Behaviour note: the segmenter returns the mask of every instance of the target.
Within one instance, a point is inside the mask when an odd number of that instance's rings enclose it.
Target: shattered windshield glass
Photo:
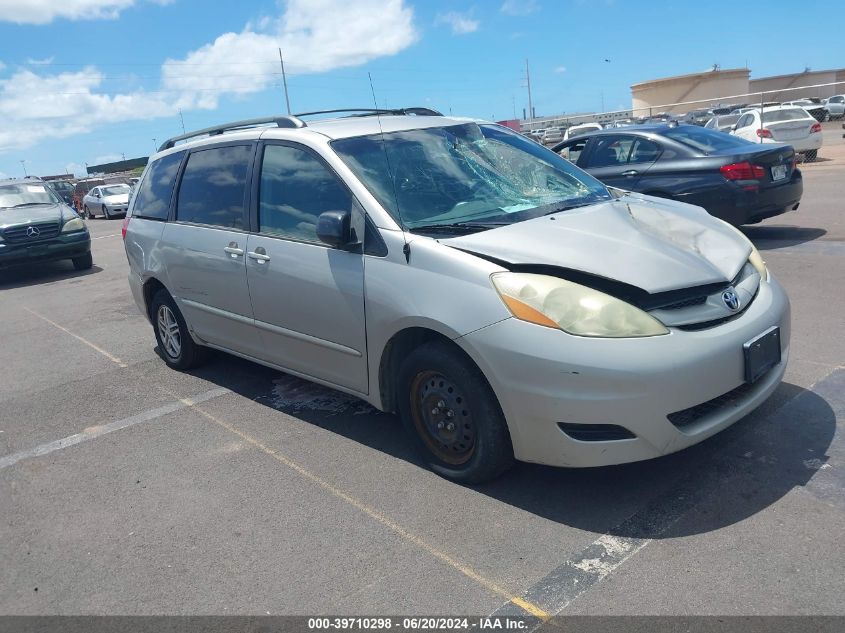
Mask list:
[[[498,126],[469,124],[387,133],[334,141],[331,146],[400,225],[410,229],[469,222],[511,223],[553,211],[610,199],[610,195],[602,184],[555,154],[520,136]]]

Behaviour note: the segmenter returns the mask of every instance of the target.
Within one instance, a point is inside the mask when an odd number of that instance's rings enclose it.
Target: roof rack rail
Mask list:
[[[279,128],[302,128],[308,126],[300,117],[324,114],[353,113],[349,116],[368,116],[383,115],[406,116],[410,115],[419,116],[443,116],[443,114],[433,109],[422,107],[410,107],[397,109],[378,109],[352,108],[327,110],[299,113],[291,115],[281,115],[237,121],[210,127],[173,137],[167,140],[159,147],[158,151],[163,151],[174,147],[177,142],[203,136],[211,136],[220,135],[226,132],[252,128],[263,125],[274,124]]]
[[[347,108],[297,113],[292,116],[297,117],[303,117],[323,114],[352,113],[350,116],[364,116],[387,115],[404,116],[408,115],[423,116],[444,116],[441,112],[429,108],[421,107],[408,107],[410,108],[388,109],[366,108]]]
[[[220,135],[225,132],[245,129],[274,123],[278,128],[299,128],[306,127],[306,123],[300,120],[297,116],[289,115],[277,115],[279,116],[266,117],[237,121],[201,129],[188,133],[173,137],[167,140],[159,147],[158,151],[163,151],[174,147],[177,142],[182,141],[201,136],[211,136]]]

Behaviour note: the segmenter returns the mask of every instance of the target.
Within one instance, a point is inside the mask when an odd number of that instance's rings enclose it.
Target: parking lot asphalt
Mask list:
[[[463,488],[426,471],[409,449],[397,420],[347,396],[224,354],[186,375],[169,370],[156,354],[154,332],[131,300],[118,220],[91,219],[95,268],[77,273],[68,262],[0,274],[0,614],[541,614],[845,614],[845,438],[845,340],[841,335],[845,305],[845,146],[839,124],[827,124],[822,160],[804,166],[805,192],[800,209],[745,229],[791,297],[793,320],[791,355],[784,383],[762,407],[723,433],[686,451],[653,461],[610,468],[570,470],[523,464],[492,484]]]

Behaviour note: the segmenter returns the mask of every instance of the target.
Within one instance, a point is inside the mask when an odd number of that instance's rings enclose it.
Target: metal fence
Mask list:
[[[686,113],[696,110],[729,109],[744,107],[759,107],[807,98],[818,99],[820,94],[825,93],[832,95],[845,93],[845,80],[827,83],[780,88],[764,92],[753,92],[720,96],[672,103],[657,104],[646,107],[598,112],[554,115],[521,120],[520,127],[523,132],[546,130],[550,128],[560,128],[564,130],[575,125],[590,123],[611,124],[615,121],[628,120],[639,120],[668,115],[681,119]]]

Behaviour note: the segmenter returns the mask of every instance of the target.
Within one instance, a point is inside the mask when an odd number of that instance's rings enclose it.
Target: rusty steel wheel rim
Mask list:
[[[469,461],[474,452],[477,433],[471,410],[465,395],[456,384],[438,372],[432,371],[424,371],[417,374],[412,381],[410,392],[412,418],[415,429],[425,445],[440,461],[454,465],[462,465]]]

